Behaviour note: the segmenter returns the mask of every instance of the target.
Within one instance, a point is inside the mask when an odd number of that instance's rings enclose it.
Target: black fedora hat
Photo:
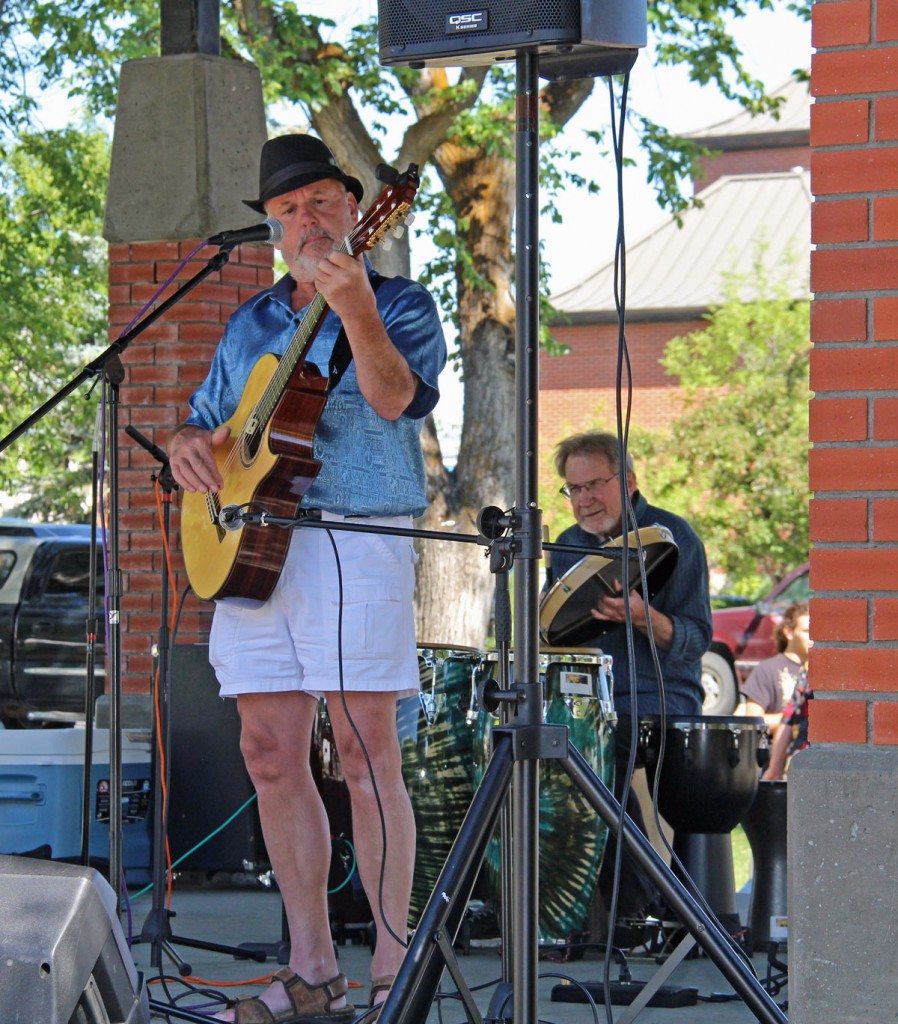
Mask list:
[[[245,205],[260,213],[264,213],[264,203],[270,199],[325,178],[330,178],[340,181],[359,202],[362,198],[364,188],[359,180],[344,173],[338,166],[330,150],[321,140],[309,135],[291,134],[270,139],[263,145],[260,161],[260,175],[259,196],[258,200],[244,200]]]

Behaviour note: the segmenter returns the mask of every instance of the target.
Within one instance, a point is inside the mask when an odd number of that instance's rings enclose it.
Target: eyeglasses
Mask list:
[[[572,499],[578,498],[582,492],[587,491],[592,494],[596,493],[599,489],[607,484],[620,474],[616,473],[606,478],[595,478],[581,485],[573,484],[565,484],[560,489],[560,493],[566,497]]]

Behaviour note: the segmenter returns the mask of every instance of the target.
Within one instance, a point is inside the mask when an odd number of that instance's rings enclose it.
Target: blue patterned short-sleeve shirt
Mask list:
[[[424,287],[404,277],[384,278],[376,293],[377,307],[390,338],[420,381],[414,401],[395,422],[383,418],[364,400],[352,361],[327,401],[315,431],[313,452],[323,465],[305,495],[301,505],[344,515],[421,515],[426,507],[424,469],[419,437],[423,418],[434,408],[439,396],[437,380],[446,360],[446,345],[435,302]],[[254,363],[264,354],[283,355],[306,310],[293,311],[290,304],[293,282],[289,274],[239,307],[229,320],[205,381],[191,397],[188,423],[212,430],[234,415]],[[306,357],[325,376],[341,324],[334,312],[328,311]]]

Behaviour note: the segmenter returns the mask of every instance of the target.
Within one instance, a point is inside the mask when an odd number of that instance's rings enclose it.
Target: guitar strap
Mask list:
[[[336,387],[353,358],[345,328],[341,327],[333,348],[330,359],[327,389],[329,395]],[[374,293],[387,278],[375,272],[368,276]]]

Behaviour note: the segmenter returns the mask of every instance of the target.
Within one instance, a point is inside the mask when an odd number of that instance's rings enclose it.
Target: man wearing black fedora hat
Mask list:
[[[273,593],[264,601],[225,598],[216,603],[209,650],[223,696],[236,697],[241,718],[241,749],[256,790],[266,845],[282,895],[291,939],[290,961],[260,997],[238,1002],[226,1018],[245,1024],[342,1024],[356,1015],[346,998],[347,981],[338,971],[330,930],[326,893],[331,853],[328,819],[309,766],[309,745],[323,695],[352,806],[353,836],[359,871],[376,924],[369,1006],[384,999],[404,953],[415,848],[414,818],[403,781],[396,725],[396,700],[419,691],[419,678],[412,609],[415,553],[410,539],[396,534],[301,528],[295,529]],[[345,337],[352,356],[329,395],[315,430],[313,455],[322,465],[302,498],[302,508],[323,521],[363,520],[366,526],[406,526],[427,507],[419,427],[438,399],[437,380],[447,355],[437,309],[427,290],[407,278],[379,278],[364,259],[351,256],[340,245],[358,220],[362,183],[342,171],[323,141],[300,134],[268,140],[261,153],[259,195],[246,204],[284,224],[279,246],[290,273],[242,305],[229,320],[205,381],[190,398],[190,414],[171,440],[170,461],[176,480],[186,491],[219,491],[223,484],[216,457],[228,443],[228,426],[255,363],[263,354],[281,355],[318,294],[326,301],[325,313],[305,358],[326,374],[334,351]]]

